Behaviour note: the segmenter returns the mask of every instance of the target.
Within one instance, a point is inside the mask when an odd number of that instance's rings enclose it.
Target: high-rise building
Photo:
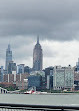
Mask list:
[[[47,89],[49,89],[53,88],[53,71],[54,67],[50,66],[52,67],[49,67],[45,68],[44,73],[45,71],[45,78]]]
[[[24,74],[24,64],[20,64],[18,65],[17,66],[17,74]]]
[[[10,61],[12,61],[12,52],[10,46],[10,44],[9,44],[7,49],[6,52],[6,59],[5,70],[7,70],[8,73],[8,66]]]
[[[41,71],[43,66],[43,55],[41,46],[39,42],[39,37],[37,37],[37,42],[34,48],[33,53],[33,70],[36,71]]]
[[[26,73],[30,74],[31,70],[32,69],[28,66],[25,66],[24,69],[24,73]]]
[[[12,74],[12,71],[16,71],[16,63],[15,63],[12,61],[10,61],[8,67],[8,74]]]

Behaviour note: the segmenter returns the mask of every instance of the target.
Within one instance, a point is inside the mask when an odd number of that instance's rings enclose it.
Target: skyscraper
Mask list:
[[[9,44],[7,49],[6,50],[6,59],[5,70],[7,70],[8,73],[8,66],[9,64],[12,60],[12,52],[10,46],[10,44]]]
[[[39,42],[39,37],[37,37],[37,42],[34,48],[33,53],[33,69],[34,71],[38,71],[42,70],[43,64],[43,55],[41,46]]]

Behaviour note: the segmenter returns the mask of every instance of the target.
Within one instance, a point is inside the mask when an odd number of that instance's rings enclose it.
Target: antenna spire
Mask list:
[[[39,36],[37,36],[37,44],[39,44]]]
[[[10,44],[8,44],[8,49],[10,52]]]

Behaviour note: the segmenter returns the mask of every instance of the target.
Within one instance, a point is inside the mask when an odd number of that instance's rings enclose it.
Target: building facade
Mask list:
[[[15,63],[12,61],[10,61],[8,67],[8,74],[12,74],[12,71],[16,71],[16,63]]]
[[[20,64],[18,65],[17,66],[17,74],[24,74],[24,64]]]
[[[47,69],[46,67],[44,71],[45,73],[45,81],[47,88],[48,89],[52,89],[53,87],[53,67],[47,67]]]
[[[36,87],[37,90],[40,90],[42,85],[42,79],[41,75],[32,75],[28,77],[28,88],[32,87]]]
[[[73,88],[74,86],[74,72],[73,67],[72,69],[69,65],[69,67],[66,67],[65,70],[65,88]]]
[[[3,77],[3,81],[4,83],[8,83],[17,84],[15,85],[19,88],[17,89],[22,89],[26,88],[27,84],[25,81],[25,79],[27,79],[29,75],[28,73],[26,74],[4,74]]]
[[[33,70],[36,71],[41,71],[43,67],[43,54],[41,46],[39,43],[39,36],[37,39],[37,42],[34,48],[33,53]]]
[[[33,71],[33,73],[32,71],[28,77],[28,88],[32,87],[36,87],[37,90],[40,90],[45,89],[45,72],[43,71]]]
[[[29,66],[25,66],[24,69],[24,73],[29,73],[30,75],[31,69]]]
[[[75,90],[79,90],[79,71],[74,71],[74,86]]]
[[[74,87],[74,71],[72,67],[71,69],[71,66],[66,67],[56,66],[55,68],[54,66],[53,79],[53,88],[56,89],[60,90],[59,89],[61,90],[62,89],[70,89]]]

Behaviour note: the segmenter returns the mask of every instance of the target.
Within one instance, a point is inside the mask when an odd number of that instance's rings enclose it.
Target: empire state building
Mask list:
[[[7,49],[6,52],[6,59],[5,70],[8,70],[9,61],[10,63],[12,60],[12,50],[11,52],[10,44],[9,44]]]
[[[36,71],[41,71],[43,66],[43,55],[41,46],[39,42],[39,37],[37,37],[37,42],[34,48],[33,53],[33,70]]]

